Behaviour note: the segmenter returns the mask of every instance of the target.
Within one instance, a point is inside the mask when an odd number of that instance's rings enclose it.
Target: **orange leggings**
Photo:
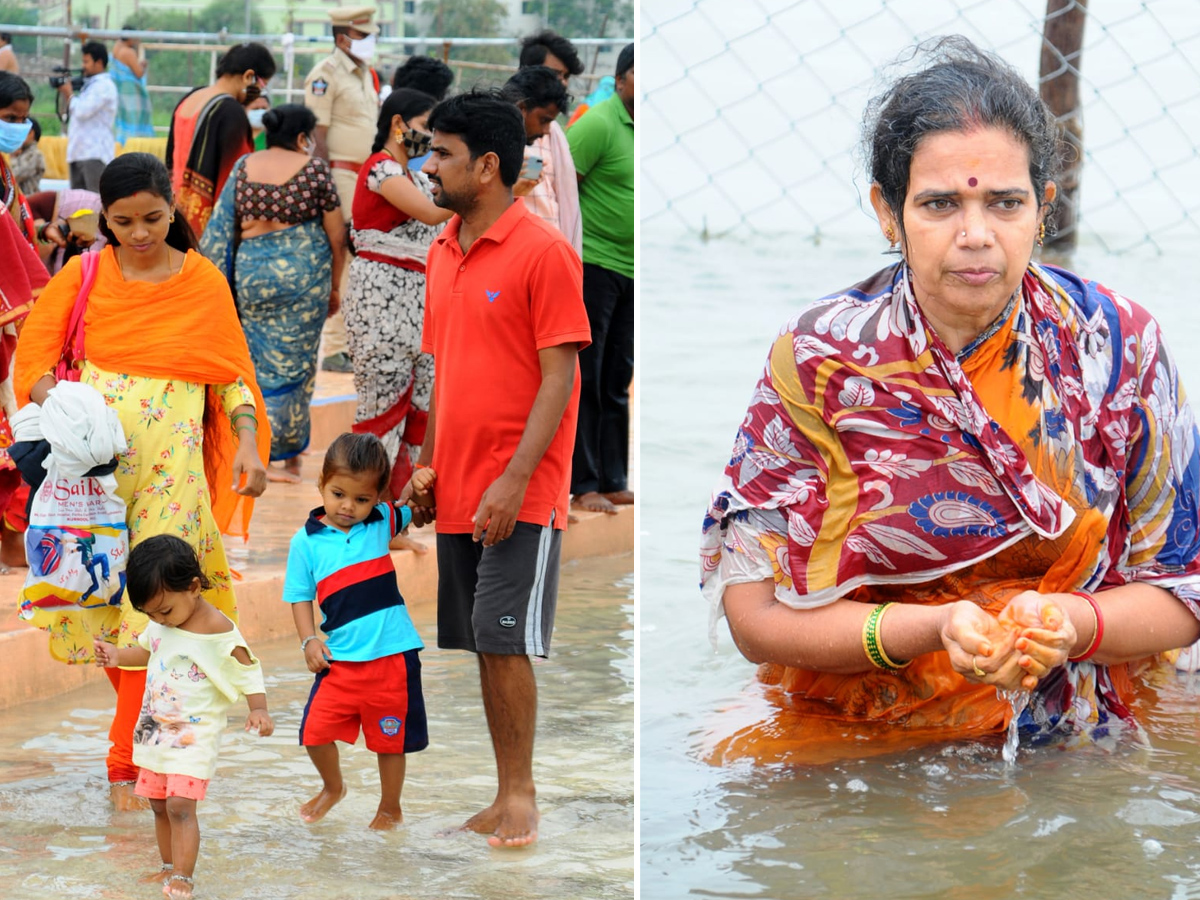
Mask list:
[[[117,694],[116,711],[109,734],[111,747],[107,757],[108,776],[110,783],[137,781],[140,769],[132,762],[133,735],[137,725],[145,693],[146,670],[125,670],[106,667],[105,671]]]

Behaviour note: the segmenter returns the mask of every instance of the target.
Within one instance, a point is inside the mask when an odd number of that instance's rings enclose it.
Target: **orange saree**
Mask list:
[[[214,518],[222,534],[247,536],[254,501],[235,492],[232,480],[232,465],[237,446],[228,417],[212,388],[242,378],[254,396],[257,411],[266,409],[226,279],[206,258],[190,251],[180,272],[162,284],[124,281],[111,246],[103,249],[96,282],[90,294],[84,320],[86,359],[105,370],[130,375],[179,379],[209,386],[204,417],[203,455]],[[74,259],[48,284],[25,323],[18,348],[14,384],[18,405],[29,403],[32,386],[55,366],[61,356],[69,315],[82,282],[80,260]],[[257,451],[265,466],[269,457],[270,429],[264,413],[258,423]]]

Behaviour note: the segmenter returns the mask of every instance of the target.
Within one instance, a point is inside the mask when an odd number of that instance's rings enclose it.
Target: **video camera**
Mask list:
[[[85,78],[81,71],[79,75],[72,75],[71,67],[57,66],[53,69],[54,74],[49,77],[49,83],[52,88],[57,89],[69,81],[75,93],[79,93],[82,89]]]

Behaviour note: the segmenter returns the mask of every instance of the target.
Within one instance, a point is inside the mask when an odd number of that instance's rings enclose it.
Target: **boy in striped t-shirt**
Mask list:
[[[301,806],[301,818],[310,823],[320,819],[346,794],[336,741],[354,744],[361,728],[368,749],[378,754],[382,798],[370,829],[386,830],[402,821],[400,799],[405,773],[406,754],[424,749],[428,742],[418,651],[423,648],[399,590],[387,543],[413,520],[409,506],[379,501],[393,470],[382,442],[372,434],[339,435],[327,452],[318,484],[325,505],[316,509],[291,541],[283,597],[291,607],[307,665],[317,675],[300,726],[300,738],[323,781],[322,790]],[[421,469],[413,484],[423,497],[434,477],[431,470]],[[322,614],[319,637],[313,606],[314,598]]]

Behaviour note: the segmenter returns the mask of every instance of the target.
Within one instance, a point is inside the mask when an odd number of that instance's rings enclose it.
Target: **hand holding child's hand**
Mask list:
[[[118,652],[118,648],[114,645],[106,643],[98,639],[94,639],[94,653],[96,665],[104,668],[115,667],[118,665],[117,658]]]
[[[257,730],[259,737],[268,737],[273,733],[274,727],[273,719],[265,709],[252,709],[247,716],[245,724],[245,729],[247,732]]]
[[[398,502],[408,505],[412,514],[412,525],[419,528],[436,520],[436,502],[432,486],[437,476],[432,469],[426,466],[417,469],[402,490]]]
[[[329,668],[329,654],[326,644],[318,638],[309,641],[304,649],[304,653],[307,666],[310,672],[318,673]]]

